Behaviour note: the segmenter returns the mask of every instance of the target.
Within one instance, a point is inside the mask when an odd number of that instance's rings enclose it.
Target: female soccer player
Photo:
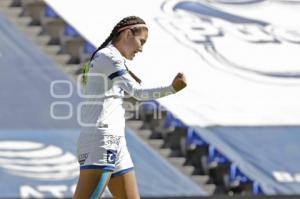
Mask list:
[[[186,82],[185,77],[182,73],[178,73],[171,84],[164,87],[145,89],[140,86],[141,80],[128,69],[125,64],[125,59],[132,60],[137,52],[142,52],[142,48],[148,37],[148,29],[145,23],[141,18],[135,16],[131,16],[123,19],[114,27],[110,35],[105,41],[93,54],[88,65],[86,65],[82,79],[84,84],[84,93],[89,96],[81,110],[82,126],[80,136],[78,140],[78,160],[80,164],[80,175],[76,190],[74,195],[74,199],[94,199],[99,198],[107,185],[115,199],[140,199],[132,161],[126,145],[125,134],[125,111],[122,105],[125,92],[139,100],[149,100],[169,95],[177,92],[186,86]]]

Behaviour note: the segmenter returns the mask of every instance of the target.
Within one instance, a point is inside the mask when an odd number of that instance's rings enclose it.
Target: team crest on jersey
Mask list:
[[[117,151],[115,150],[107,150],[107,163],[111,164],[115,164]]]

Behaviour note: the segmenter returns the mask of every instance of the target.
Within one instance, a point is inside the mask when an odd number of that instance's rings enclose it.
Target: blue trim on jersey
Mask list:
[[[109,178],[111,172],[109,171],[103,171],[101,177],[97,186],[95,190],[92,194],[90,198],[91,199],[96,199],[100,198],[100,197],[104,190],[106,186],[107,181]]]
[[[85,166],[80,166],[80,170],[91,169],[98,169],[112,171],[116,168],[115,167],[106,165],[83,165]]]
[[[112,177],[120,176],[129,172],[133,170],[134,168],[135,167],[130,167],[132,168],[125,169],[112,174]]]
[[[123,70],[119,70],[113,73],[108,76],[111,80],[119,76],[121,76],[126,73],[127,73],[127,70],[125,69],[121,69]]]

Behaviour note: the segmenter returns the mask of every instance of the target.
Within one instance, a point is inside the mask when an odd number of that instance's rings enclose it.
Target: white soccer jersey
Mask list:
[[[84,87],[83,92],[88,99],[82,104],[80,117],[82,129],[81,133],[90,132],[94,132],[98,129],[105,128],[110,129],[110,134],[119,135],[124,135],[125,123],[125,111],[122,105],[124,96],[124,91],[138,100],[147,100],[154,99],[171,94],[175,92],[172,85],[164,87],[146,89],[141,87],[130,75],[125,65],[125,59],[117,49],[111,44],[96,53],[95,57],[91,63],[90,69],[88,75],[88,80],[86,85]]]

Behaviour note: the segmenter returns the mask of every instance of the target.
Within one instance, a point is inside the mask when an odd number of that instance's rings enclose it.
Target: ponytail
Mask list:
[[[81,80],[83,85],[86,85],[87,81],[87,75],[89,71],[90,65],[90,61],[88,61],[84,63],[82,70],[82,79]]]
[[[113,35],[113,30],[107,39],[106,37],[106,40],[100,45],[101,46],[97,48],[93,53],[90,58],[90,63],[92,61],[97,52],[105,47],[112,41]]]

